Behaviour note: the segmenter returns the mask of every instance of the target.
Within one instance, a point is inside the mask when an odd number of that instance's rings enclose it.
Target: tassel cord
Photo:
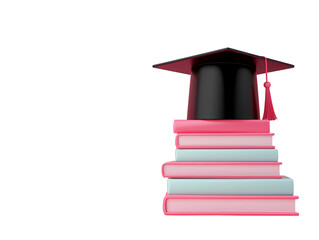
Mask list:
[[[270,90],[270,86],[271,86],[270,82],[268,80],[268,71],[267,58],[265,57],[264,56],[265,60],[265,66],[266,82],[264,83],[265,91],[265,104],[264,111],[263,120],[276,120],[277,118],[275,113],[274,110],[273,106],[272,101]]]

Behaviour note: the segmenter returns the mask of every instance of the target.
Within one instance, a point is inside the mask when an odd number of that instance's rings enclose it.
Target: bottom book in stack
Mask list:
[[[176,161],[165,163],[162,168],[162,173],[164,177],[168,177],[167,184],[167,193],[164,199],[163,210],[166,215],[299,215],[295,210],[295,200],[299,198],[293,195],[293,180],[279,174],[280,163],[273,161],[263,162],[202,162]],[[269,153],[275,153],[273,148]],[[249,153],[248,148],[245,152]]]
[[[166,194],[164,199],[163,210],[166,215],[280,215],[284,216],[286,215],[295,216],[300,215],[295,212],[295,200],[299,198],[296,196],[290,196],[284,195],[280,196],[276,195],[203,195],[172,195]]]

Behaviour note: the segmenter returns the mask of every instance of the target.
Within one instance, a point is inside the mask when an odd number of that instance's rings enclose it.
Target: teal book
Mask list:
[[[167,194],[184,195],[293,195],[293,180],[284,176],[279,179],[168,179],[167,184]]]
[[[176,149],[175,154],[175,161],[190,161],[192,162],[197,161],[205,161],[228,162],[278,162],[278,153],[277,149]]]

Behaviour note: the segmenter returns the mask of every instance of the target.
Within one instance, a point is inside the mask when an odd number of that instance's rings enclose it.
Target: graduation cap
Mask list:
[[[187,119],[259,119],[259,105],[257,83],[257,74],[261,74],[266,73],[266,81],[264,85],[266,90],[265,99],[265,105],[263,119],[275,120],[276,116],[273,109],[270,91],[270,84],[267,73],[286,69],[293,68],[293,65],[233,49],[229,48],[225,48],[219,50],[155,65],[152,67],[191,75]]]

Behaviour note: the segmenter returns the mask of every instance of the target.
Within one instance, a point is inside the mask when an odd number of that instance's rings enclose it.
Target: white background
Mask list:
[[[318,145],[318,112],[319,94],[318,67],[319,61],[318,10],[315,6],[315,1],[101,1],[1,1],[0,6],[0,239],[240,239],[298,239],[305,238],[318,239]],[[279,152],[283,174],[295,179],[295,194],[301,196],[297,203],[298,217],[252,217],[206,216],[185,217],[163,216],[162,202],[166,189],[166,180],[161,177],[161,164],[174,159],[174,135],[172,129],[173,119],[186,119],[189,80],[189,76],[151,68],[155,64],[214,50],[229,47],[294,64],[294,69],[269,74],[273,101],[278,120],[272,123],[271,129],[276,135],[274,140]],[[261,112],[263,113],[265,76],[258,76]]]

